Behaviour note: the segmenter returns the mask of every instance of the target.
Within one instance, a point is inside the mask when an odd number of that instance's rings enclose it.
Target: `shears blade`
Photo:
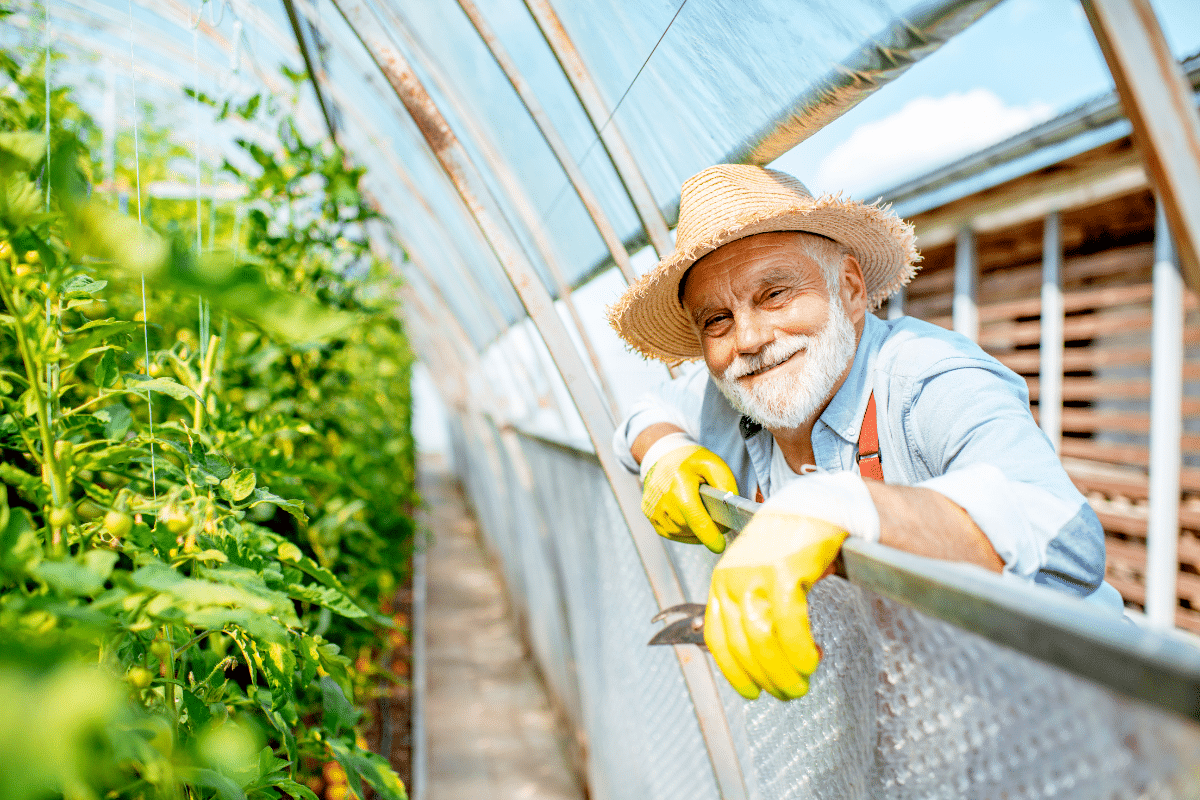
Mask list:
[[[664,609],[652,618],[651,622],[660,622],[674,616],[682,617],[668,624],[650,639],[648,645],[666,645],[693,644],[707,650],[704,641],[704,625],[705,605],[696,603],[684,603]]]

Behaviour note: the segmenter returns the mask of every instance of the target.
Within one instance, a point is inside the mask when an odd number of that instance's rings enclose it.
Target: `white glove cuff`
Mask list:
[[[763,505],[763,510],[772,510],[820,519],[843,529],[853,536],[877,543],[880,537],[880,518],[865,482],[857,473],[845,472],[809,474],[789,483],[770,497]]]
[[[666,435],[655,441],[646,452],[640,464],[640,479],[644,484],[648,472],[655,462],[668,452],[684,446],[698,446],[698,442],[685,432],[675,432]]]

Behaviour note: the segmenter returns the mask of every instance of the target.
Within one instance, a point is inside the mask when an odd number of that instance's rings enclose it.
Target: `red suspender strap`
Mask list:
[[[860,433],[857,457],[861,478],[883,481],[884,477],[881,463],[878,432],[878,426],[875,397],[872,391],[870,396]],[[762,491],[759,487],[756,491],[756,502],[764,502]]]
[[[873,391],[870,396],[860,433],[858,448],[859,452],[857,457],[861,476],[865,479],[884,480],[880,456],[877,415]]]

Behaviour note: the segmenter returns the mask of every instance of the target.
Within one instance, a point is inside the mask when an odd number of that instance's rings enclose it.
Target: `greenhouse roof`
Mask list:
[[[478,349],[525,315],[521,303],[458,194],[398,98],[360,36],[373,37],[406,61],[475,164],[524,253],[550,288],[577,284],[647,241],[668,251],[680,183],[691,173],[719,160],[767,163],[892,79],[994,6],[998,0],[919,3],[910,0],[789,2],[785,0],[629,3],[496,0],[476,7],[471,2],[304,0],[282,2],[154,0],[46,0],[11,18],[29,33],[48,31],[50,45],[65,56],[54,67],[105,87],[106,105],[96,116],[121,130],[135,123],[135,97],[188,112],[179,87],[193,87],[211,99],[244,101],[255,93],[284,99],[299,90],[298,122],[305,137],[322,137],[330,124],[342,147],[368,169],[367,185],[407,254],[406,277],[431,308],[449,308]],[[196,106],[192,132],[210,176],[234,150],[221,144],[248,135],[245,121],[214,123],[210,108]],[[302,78],[308,55],[320,94],[279,72],[281,63]],[[556,152],[538,127],[539,120],[560,149]]]

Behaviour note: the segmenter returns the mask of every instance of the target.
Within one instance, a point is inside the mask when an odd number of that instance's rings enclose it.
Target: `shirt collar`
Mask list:
[[[877,353],[886,335],[887,325],[870,312],[865,315],[864,327],[849,374],[820,417],[819,422],[824,424],[848,442],[857,443],[862,423],[871,392],[871,378]]]

